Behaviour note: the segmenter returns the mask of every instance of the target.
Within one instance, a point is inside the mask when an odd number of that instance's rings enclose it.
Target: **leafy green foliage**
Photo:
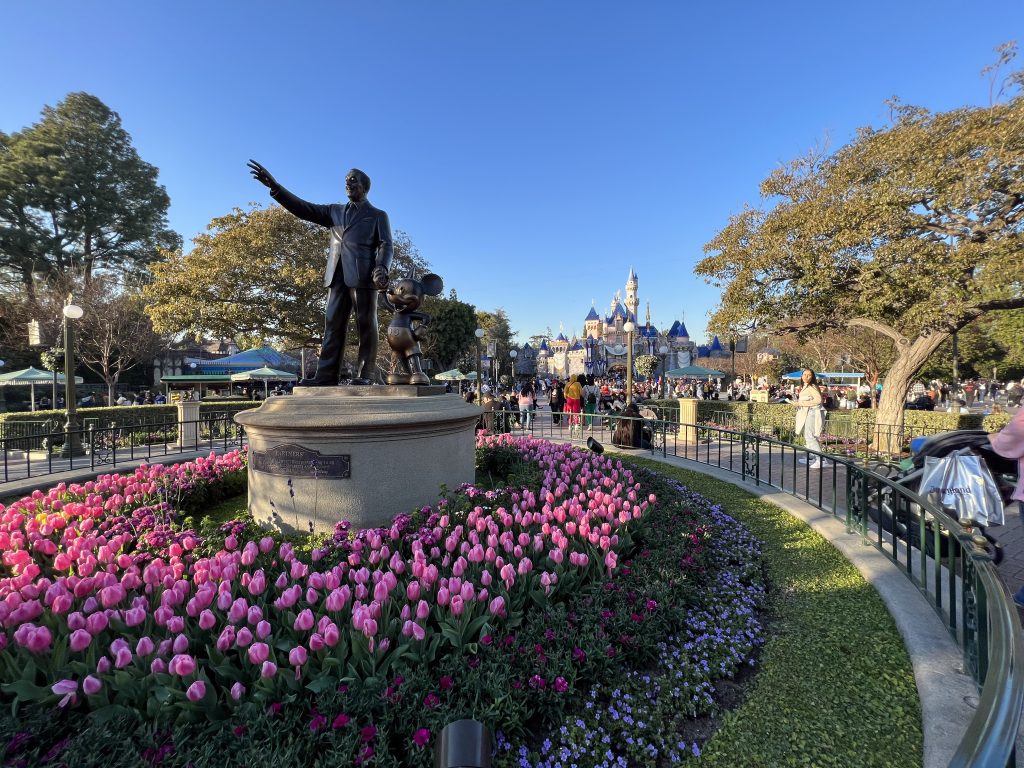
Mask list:
[[[458,300],[454,288],[447,297],[427,297],[423,310],[432,316],[427,337],[422,344],[424,356],[433,360],[435,371],[439,372],[453,369],[459,361],[474,354],[475,331],[477,326],[475,306]]]
[[[1024,231],[1024,180],[1020,158],[1024,150],[1024,97],[1016,89],[1011,99],[982,108],[968,107],[937,113],[893,102],[891,125],[860,130],[854,140],[829,155],[815,152],[775,170],[760,186],[767,207],[742,210],[705,248],[707,254],[695,271],[725,289],[712,325],[731,328],[765,324],[810,332],[854,323],[884,333],[897,343],[897,358],[887,374],[881,409],[888,424],[902,421],[901,402],[911,378],[951,332],[992,311],[1024,308],[1024,262],[1019,255],[1019,240]]]
[[[179,249],[162,251],[162,261],[153,265],[154,280],[144,292],[150,304],[147,310],[158,332],[233,337],[243,335],[292,346],[319,344],[327,293],[322,283],[330,234],[328,229],[300,220],[277,205],[235,210],[210,222],[207,233],[196,237],[188,254]],[[397,231],[394,236],[395,256],[391,272],[395,279],[414,269],[421,274],[428,267],[407,236]]]
[[[157,183],[158,169],[140,159],[119,116],[94,96],[79,92],[70,94],[55,107],[44,107],[40,122],[11,135],[0,134],[0,272],[20,283],[32,298],[34,273],[48,276],[78,274],[88,282],[96,271],[112,271],[124,274],[144,273],[160,247],[176,248],[181,238],[166,226],[170,200],[164,188]]]

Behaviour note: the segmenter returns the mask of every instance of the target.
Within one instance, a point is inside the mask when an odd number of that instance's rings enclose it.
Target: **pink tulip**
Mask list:
[[[278,668],[273,662],[267,661],[263,663],[261,670],[261,678],[272,678],[277,674]]]
[[[488,610],[491,614],[499,617],[505,615],[505,605],[504,598],[499,595],[492,600],[488,606]]]
[[[246,688],[243,684],[239,682],[235,682],[232,686],[230,690],[231,698],[235,701],[239,701],[246,692]]]
[[[83,651],[91,644],[92,638],[88,631],[82,629],[78,629],[71,633],[69,645],[72,651],[77,652]]]
[[[75,701],[78,685],[77,681],[67,679],[63,679],[52,685],[51,689],[54,694],[63,697],[57,706],[62,707]]]
[[[238,597],[232,604],[228,612],[228,621],[233,624],[237,624],[247,618],[248,610],[248,606],[244,598]]]
[[[108,625],[108,620],[105,614],[101,613],[94,613],[87,617],[85,627],[92,636],[98,635],[106,629]]]
[[[93,695],[99,692],[102,688],[102,683],[99,679],[92,675],[87,675],[82,682],[82,688],[84,693],[88,695]]]
[[[272,628],[269,622],[265,620],[261,620],[256,627],[256,635],[260,640],[264,639],[271,634]]]
[[[262,569],[255,572],[252,576],[247,586],[251,595],[261,595],[266,589],[266,579]]]
[[[168,666],[168,671],[172,674],[184,677],[192,674],[196,668],[196,663],[192,656],[185,654],[179,654],[174,656]]]
[[[464,601],[460,595],[456,595],[451,598],[450,607],[451,612],[454,616],[458,616],[462,615],[464,608]]]
[[[325,644],[329,647],[335,647],[340,640],[340,636],[338,627],[332,623],[324,630],[323,635]]]
[[[310,636],[309,643],[309,650],[315,652],[321,650],[325,647],[325,642],[323,636],[318,633],[314,633]]]
[[[148,656],[153,653],[155,649],[155,645],[152,639],[145,635],[144,637],[140,638],[136,646],[136,655],[143,657]]]
[[[155,658],[151,663],[150,669],[152,674],[157,674],[166,672],[168,667],[167,663],[160,658]]]
[[[185,627],[184,617],[175,615],[169,618],[166,623],[166,627],[169,632],[177,634],[183,632]]]
[[[310,609],[305,609],[296,617],[293,628],[298,631],[309,631],[314,625],[314,617]]]
[[[306,663],[308,656],[306,649],[302,646],[295,646],[289,653],[289,664],[296,667],[304,665]]]
[[[424,600],[420,600],[417,605],[416,614],[417,619],[422,620],[426,619],[429,615],[430,611],[430,607],[428,603]]]
[[[186,695],[189,701],[196,702],[200,701],[206,696],[206,686],[204,681],[200,680],[196,680],[189,687],[186,692]]]
[[[269,658],[269,647],[264,643],[258,642],[252,644],[248,649],[248,657],[251,663],[255,665],[260,665]]]
[[[218,638],[216,646],[219,651],[224,652],[235,643],[235,628],[231,625],[227,625]]]
[[[263,618],[263,612],[259,606],[249,606],[247,613],[247,623],[254,625],[258,624]]]
[[[96,671],[100,674],[104,674],[110,670],[112,665],[110,659],[106,656],[101,656],[98,660],[96,666]]]
[[[175,654],[182,654],[189,649],[189,640],[185,635],[179,634],[173,639],[172,648],[172,652]]]
[[[244,648],[250,645],[253,641],[253,636],[251,632],[247,627],[244,627],[236,632],[236,643],[239,647]]]
[[[200,629],[208,630],[214,627],[216,623],[216,619],[213,613],[209,609],[205,609],[200,613],[199,622]]]

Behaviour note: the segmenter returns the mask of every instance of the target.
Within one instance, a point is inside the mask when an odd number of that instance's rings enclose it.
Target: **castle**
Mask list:
[[[618,290],[611,301],[608,313],[602,317],[593,306],[583,320],[583,335],[569,339],[561,332],[553,339],[543,339],[538,349],[527,343],[518,349],[515,369],[522,374],[565,378],[571,375],[591,373],[597,375],[625,373],[629,335],[624,328],[627,322],[634,323],[632,338],[634,359],[641,355],[661,355],[660,349],[665,346],[665,369],[670,370],[694,364],[710,365],[711,361],[729,357],[729,351],[723,348],[717,337],[708,346],[698,345],[691,341],[684,323],[678,319],[667,329],[660,330],[650,322],[650,308],[648,304],[644,323],[638,321],[639,300],[638,295],[639,279],[631,267],[625,286],[625,299]]]

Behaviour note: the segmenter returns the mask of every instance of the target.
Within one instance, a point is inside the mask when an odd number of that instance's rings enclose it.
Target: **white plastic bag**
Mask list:
[[[996,483],[984,462],[975,454],[968,452],[956,452],[944,457],[926,457],[919,494],[925,498],[933,491],[940,492],[940,504],[955,509],[961,522],[971,520],[983,526],[1004,524],[1003,505]]]

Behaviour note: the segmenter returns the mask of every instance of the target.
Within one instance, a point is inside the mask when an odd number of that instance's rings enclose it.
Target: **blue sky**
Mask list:
[[[758,205],[758,183],[777,165],[823,143],[840,146],[861,126],[885,123],[890,96],[938,110],[988,102],[988,84],[979,71],[995,59],[992,48],[1024,32],[1024,3],[991,1],[970,10],[962,1],[826,3],[544,2],[118,2],[5,2],[0,33],[0,129],[13,132],[37,120],[41,108],[78,89],[95,94],[120,114],[142,158],[156,165],[172,199],[170,223],[188,243],[214,217],[267,196],[246,172],[245,160],[256,157],[296,194],[318,203],[344,200],[343,173],[354,165],[371,174],[371,201],[389,212],[393,227],[405,230],[447,285],[481,309],[505,308],[521,340],[548,327],[579,331],[593,299],[603,310],[633,265],[640,278],[641,317],[648,301],[657,326],[681,319],[699,340],[718,293],[691,272],[705,245],[744,204]]]

